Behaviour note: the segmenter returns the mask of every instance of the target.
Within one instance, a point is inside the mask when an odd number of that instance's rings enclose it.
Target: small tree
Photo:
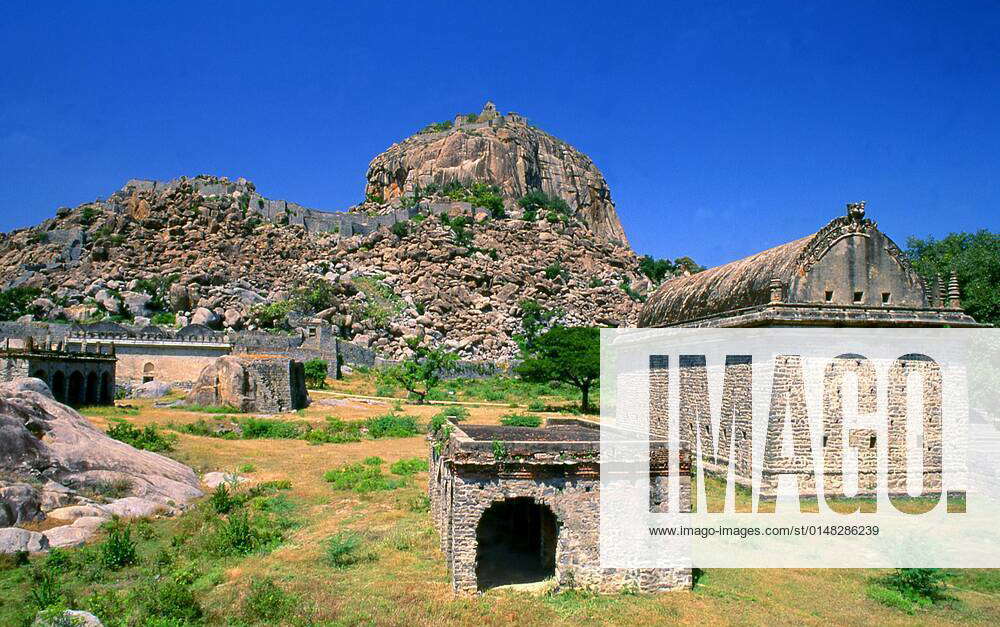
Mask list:
[[[377,377],[380,384],[387,385],[397,385],[405,389],[411,394],[417,397],[419,403],[424,403],[427,395],[439,384],[443,375],[453,370],[458,359],[457,355],[451,353],[440,347],[431,349],[412,340],[409,344],[414,354],[398,364],[386,367],[378,371]]]
[[[328,361],[316,358],[305,362],[304,364],[305,378],[308,386],[312,389],[322,389],[326,387],[326,380],[328,372]]]
[[[516,372],[523,378],[530,381],[543,382],[557,381],[569,384],[581,391],[581,409],[585,412],[590,411],[589,392],[594,383],[599,380],[600,368],[600,350],[599,329],[590,327],[565,327],[558,325],[537,337],[529,348],[522,352],[523,362],[516,368]]]
[[[521,319],[522,333],[514,336],[514,338],[523,353],[534,348],[534,343],[537,337],[549,327],[553,320],[560,318],[564,312],[559,309],[549,309],[542,307],[536,300],[526,299],[519,302],[519,306],[522,312]]]

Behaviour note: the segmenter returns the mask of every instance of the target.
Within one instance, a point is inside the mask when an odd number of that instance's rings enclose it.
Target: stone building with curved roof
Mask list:
[[[958,281],[953,275],[947,285],[941,276],[931,287],[917,274],[900,248],[867,217],[863,202],[848,204],[847,215],[836,218],[814,234],[696,274],[669,280],[651,295],[640,313],[638,327],[692,326],[697,327],[816,326],[877,326],[958,327],[981,326],[961,309]]]

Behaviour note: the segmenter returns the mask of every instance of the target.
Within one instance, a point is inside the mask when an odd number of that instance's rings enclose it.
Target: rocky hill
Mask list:
[[[61,210],[40,225],[0,236],[0,287],[30,299],[19,312],[31,319],[92,321],[107,318],[180,325],[196,322],[219,328],[271,328],[294,331],[294,310],[324,318],[341,328],[343,335],[394,359],[406,355],[408,338],[448,346],[466,358],[504,360],[517,354],[513,336],[520,330],[520,304],[525,298],[562,311],[565,324],[624,325],[635,322],[639,304],[633,296],[647,288],[638,270],[638,260],[628,247],[596,237],[582,221],[564,216],[556,221],[491,217],[490,213],[462,202],[436,202],[437,215],[419,206],[411,208],[412,217],[361,235],[309,230],[280,216],[271,222],[249,208],[251,199],[260,198],[251,182],[200,176],[163,185],[129,185],[108,199]]]
[[[500,115],[493,104],[488,102],[480,114],[458,115],[454,120],[433,125],[393,146],[373,159],[367,173],[367,197],[387,202],[413,195],[421,188],[434,184],[440,186],[455,181],[462,183],[487,182],[497,186],[509,213],[517,214],[517,202],[533,189],[566,201],[573,215],[587,225],[597,238],[627,245],[627,239],[618,218],[607,183],[591,159],[568,144],[527,123],[524,118],[514,113]]]

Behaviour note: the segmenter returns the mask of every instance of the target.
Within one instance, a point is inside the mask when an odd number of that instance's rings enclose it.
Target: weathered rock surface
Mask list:
[[[32,625],[34,627],[64,627],[68,626],[77,627],[103,627],[103,623],[93,614],[89,612],[78,610],[64,610],[56,616],[43,612],[38,615]]]
[[[414,193],[414,187],[458,181],[466,183],[485,182],[498,184],[510,210],[532,188],[564,199],[571,209],[599,239],[627,244],[626,236],[618,218],[607,183],[591,159],[565,142],[529,125],[517,114],[498,116],[489,103],[476,122],[467,122],[457,117],[458,126],[441,132],[422,132],[394,145],[373,159],[368,168],[366,193],[370,197],[380,197],[387,201]]]
[[[8,553],[15,553],[25,551],[33,553],[47,550],[49,546],[47,538],[41,533],[26,530],[15,527],[7,527],[5,528],[0,528],[0,554]]]
[[[174,511],[202,494],[197,477],[191,469],[173,460],[151,452],[139,450],[107,436],[74,410],[53,400],[38,379],[18,379],[0,385],[0,474],[7,483],[0,489],[6,514],[16,523],[32,518],[38,519],[47,506],[62,515],[76,516],[75,528],[87,528],[80,520],[102,520],[110,514],[125,516],[146,516],[159,510]],[[98,507],[89,498],[111,483],[127,486],[129,496]],[[8,543],[29,542],[44,549],[48,544],[47,540],[16,533],[24,530],[9,528],[0,531],[6,533]],[[77,532],[62,531],[55,534],[59,542],[73,542]],[[67,506],[72,503],[88,506],[87,510],[78,512]],[[41,492],[24,481],[43,482]],[[85,489],[87,496],[78,493]]]
[[[134,389],[133,396],[136,398],[161,398],[170,392],[171,386],[166,382],[154,380],[155,381],[149,381],[138,386]]]

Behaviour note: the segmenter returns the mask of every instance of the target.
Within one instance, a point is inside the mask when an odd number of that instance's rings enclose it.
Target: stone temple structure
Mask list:
[[[76,350],[67,350],[63,343],[54,343],[49,339],[37,344],[32,336],[23,340],[13,342],[8,338],[0,350],[0,381],[11,381],[23,377],[34,377],[46,383],[57,401],[76,406],[114,404],[116,359],[113,345],[97,343],[84,344]]]
[[[549,419],[544,428],[446,424],[436,436],[431,436],[429,492],[433,520],[438,530],[456,593],[471,593],[502,585],[527,583],[553,579],[563,588],[580,588],[606,592],[629,590],[654,592],[691,587],[690,569],[601,569],[599,553],[600,509],[599,424],[579,419]],[[651,503],[667,503],[668,467],[666,456],[653,455],[651,459]],[[679,504],[683,512],[690,508],[689,462],[681,455]]]
[[[641,327],[759,327],[772,326],[879,327],[983,327],[961,309],[958,281],[953,275],[946,287],[940,276],[932,288],[914,271],[904,253],[865,216],[864,203],[848,204],[847,215],[835,219],[814,234],[700,273],[667,281],[648,299],[638,319]],[[698,355],[679,356],[681,398],[695,399],[681,408],[682,440],[693,451],[700,441],[707,470],[723,474],[732,460],[737,482],[749,487],[753,471],[749,384],[751,373],[749,356],[732,355],[727,359],[725,376],[731,387],[723,393],[724,414],[734,416],[731,424],[724,420],[717,434],[718,450],[710,461],[704,452],[713,439],[704,357]],[[908,372],[918,372],[924,380],[923,476],[925,489],[941,492],[941,405],[932,392],[940,390],[941,374],[937,364],[919,355],[906,355],[888,370],[889,388],[904,386]],[[778,475],[796,475],[801,496],[817,494],[807,427],[793,419],[792,430],[796,455],[790,458],[769,447],[764,452],[760,493],[765,499],[776,494]],[[862,411],[874,412],[876,373],[871,364],[860,355],[844,354],[827,367],[824,407],[833,407],[830,425],[843,425],[842,386],[845,375],[856,375]],[[905,494],[906,408],[890,405],[888,489],[893,494]],[[848,443],[858,454],[857,494],[872,494],[877,487],[876,431],[853,429]],[[827,469],[841,469],[844,428],[834,426],[817,452]],[[667,356],[650,357],[650,397],[667,398]],[[797,355],[778,355],[774,362],[776,386],[798,368]],[[666,403],[651,403],[651,424],[666,423]],[[844,490],[844,476],[826,471],[827,492]],[[805,413],[804,399],[790,396],[787,401],[793,416]]]
[[[941,277],[931,287],[914,271],[904,253],[865,216],[864,202],[848,204],[847,215],[833,220],[816,233],[733,262],[692,275],[668,280],[648,299],[639,316],[639,327],[740,327],[810,325],[825,326],[857,326],[964,327],[981,326],[961,309],[958,281],[953,276],[947,286]]]

